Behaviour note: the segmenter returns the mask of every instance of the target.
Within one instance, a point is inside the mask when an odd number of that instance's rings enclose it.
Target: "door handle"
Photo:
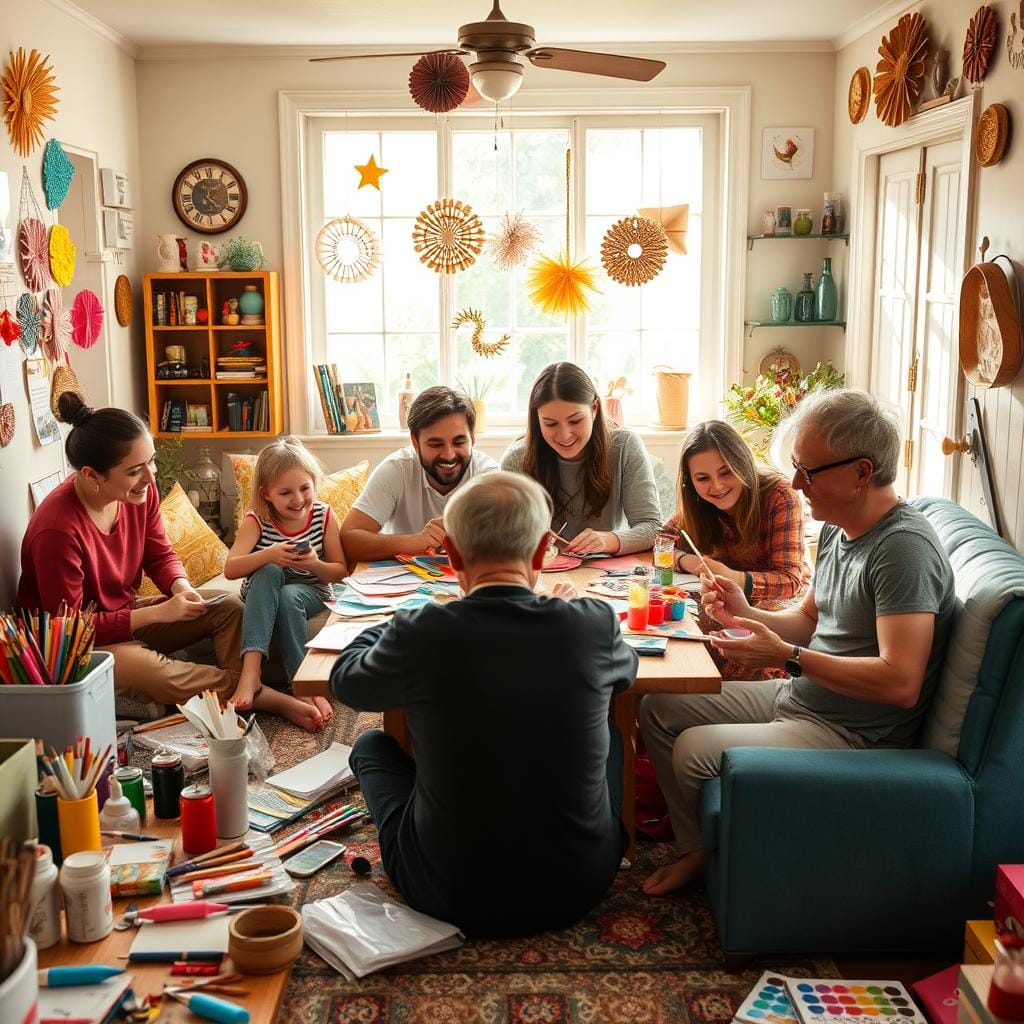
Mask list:
[[[949,456],[955,453],[968,454],[973,454],[972,449],[971,439],[966,436],[959,440],[944,436],[941,446],[944,455]]]

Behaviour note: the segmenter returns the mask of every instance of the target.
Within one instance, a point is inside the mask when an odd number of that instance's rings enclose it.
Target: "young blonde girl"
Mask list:
[[[242,672],[233,698],[236,708],[275,712],[312,731],[333,715],[328,701],[321,697],[300,699],[261,685],[261,667],[274,637],[290,681],[304,658],[308,619],[319,612],[330,595],[330,583],[342,580],[347,572],[338,526],[329,506],[316,498],[323,475],[318,461],[297,439],[288,436],[277,438],[260,453],[254,471],[252,508],[242,520],[223,572],[228,579],[246,577],[240,592],[245,605],[243,621]]]

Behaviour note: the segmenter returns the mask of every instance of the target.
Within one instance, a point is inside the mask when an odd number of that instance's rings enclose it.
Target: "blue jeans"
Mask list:
[[[294,677],[306,653],[307,620],[324,608],[323,598],[314,586],[304,583],[286,583],[284,568],[273,564],[260,567],[250,578],[244,602],[242,654],[257,650],[266,657],[269,651],[272,636],[276,638],[288,680]]]

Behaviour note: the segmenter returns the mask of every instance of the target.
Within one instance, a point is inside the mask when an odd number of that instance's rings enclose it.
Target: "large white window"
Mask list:
[[[708,365],[700,347],[719,331],[717,246],[704,244],[706,216],[717,217],[720,140],[718,117],[632,113],[572,117],[517,113],[496,125],[493,117],[398,118],[362,112],[357,116],[319,117],[307,123],[304,142],[307,191],[304,198],[305,236],[311,240],[325,221],[348,214],[365,222],[381,239],[382,263],[371,279],[356,285],[337,283],[324,276],[315,260],[305,261],[309,362],[336,362],[343,380],[375,383],[384,426],[396,424],[395,395],[409,372],[416,390],[442,381],[486,396],[489,424],[522,425],[530,387],[538,372],[550,362],[567,358],[584,367],[604,392],[608,382],[624,375],[635,392],[626,402],[627,421],[636,426],[655,419],[653,368],[660,364],[692,373],[691,395],[698,392]],[[568,319],[546,315],[531,303],[527,289],[528,265],[500,271],[485,251],[468,270],[441,276],[420,263],[411,239],[416,214],[435,199],[446,195],[470,203],[490,237],[507,211],[523,213],[544,238],[537,252],[555,255],[565,249],[567,220],[573,253],[586,255],[599,289],[588,313]],[[600,241],[611,224],[643,207],[666,207],[689,203],[687,255],[670,252],[661,275],[642,287],[628,287],[608,279],[600,263]],[[487,322],[484,341],[511,334],[506,351],[489,360],[473,353],[470,326],[451,331],[452,318],[466,307],[481,311]],[[386,171],[380,189],[359,188],[355,164],[364,164],[372,153]],[[308,402],[312,429],[324,429],[315,402]],[[566,150],[573,154],[567,183]]]

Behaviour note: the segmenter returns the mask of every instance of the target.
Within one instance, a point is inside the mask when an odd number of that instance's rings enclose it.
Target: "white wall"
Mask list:
[[[59,88],[57,117],[45,125],[45,139],[55,138],[91,163],[125,170],[133,184],[139,183],[135,59],[102,27],[76,18],[62,5],[39,2],[21,3],[5,0],[0,25],[0,52],[6,65],[6,55],[20,46],[28,53],[33,47],[49,57]],[[115,404],[138,409],[142,400],[140,347],[131,340],[131,331],[118,326],[112,312],[114,279],[121,272],[137,280],[135,255],[128,253],[121,266],[104,263],[96,244],[74,237],[78,249],[76,277],[63,292],[66,308],[85,285],[97,291],[108,313],[103,338],[87,353],[73,347],[69,357],[88,385],[87,401],[96,406]],[[63,467],[63,453],[60,445],[38,446],[32,426],[21,353],[17,343],[0,357],[14,362],[16,435],[9,447],[0,450],[0,608],[12,604],[20,568],[20,542],[32,508],[28,483]],[[48,224],[54,223],[54,213],[46,211],[41,172],[43,145],[25,159],[15,152],[6,131],[0,129],[0,169],[7,173],[12,191],[10,227],[16,227],[23,165],[27,170]],[[78,190],[79,211],[95,216],[96,194]],[[18,270],[16,287],[18,295],[26,288]]]
[[[1019,12],[1016,0],[996,0],[991,4],[998,13],[1001,27],[987,77],[983,80],[980,110],[994,102],[1006,104],[1018,135],[1009,142],[1002,161],[993,167],[979,168],[973,215],[975,237],[971,245],[974,263],[979,259],[976,248],[985,234],[991,243],[987,258],[1003,252],[1011,257],[1024,287],[1024,191],[1021,184],[1024,165],[1024,145],[1018,137],[1024,118],[1024,69],[1011,67],[1007,59],[1006,40],[1010,14]],[[1003,518],[1004,535],[1019,550],[1024,550],[1024,373],[1009,386],[989,391],[968,387],[966,396],[979,398],[995,481],[996,498]],[[890,131],[877,120],[872,107],[863,123],[851,126],[847,113],[847,89],[854,71],[864,64],[874,73],[879,42],[892,25],[886,24],[846,46],[837,54],[835,92],[835,176],[840,190],[850,194],[856,148],[867,140],[870,145]],[[934,0],[915,6],[928,22],[930,53],[941,46],[950,52],[949,74],[961,76],[963,40],[969,21],[978,6],[975,0]],[[969,460],[962,459],[958,500],[986,522],[988,518],[982,502],[981,479]]]

